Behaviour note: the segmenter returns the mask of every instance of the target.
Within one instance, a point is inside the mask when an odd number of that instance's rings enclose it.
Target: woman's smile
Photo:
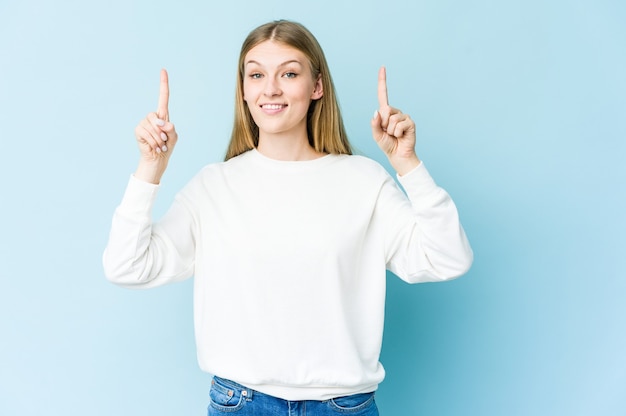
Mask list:
[[[277,114],[281,112],[288,106],[285,104],[264,104],[260,106],[266,114],[271,115]]]

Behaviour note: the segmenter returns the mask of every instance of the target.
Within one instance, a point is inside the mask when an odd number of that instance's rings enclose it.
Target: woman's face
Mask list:
[[[295,139],[307,139],[306,134],[307,114],[311,101],[321,98],[323,94],[321,80],[313,79],[308,58],[299,50],[279,42],[271,41],[265,41],[252,48],[246,55],[244,61],[243,99],[247,104],[250,112],[259,129],[259,140],[273,136],[291,136]]]

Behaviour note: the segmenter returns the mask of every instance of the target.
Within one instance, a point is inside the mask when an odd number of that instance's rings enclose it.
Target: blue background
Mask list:
[[[191,281],[148,291],[123,290],[106,282],[100,264],[112,214],[138,158],[132,129],[156,105],[160,67],[169,69],[172,93],[170,111],[181,138],[165,176],[155,216],[162,215],[176,193],[204,164],[221,160],[231,129],[236,62],[241,42],[251,29],[271,19],[287,18],[303,22],[318,38],[327,54],[351,139],[360,151],[389,167],[371,139],[369,120],[376,108],[377,67],[387,65],[390,102],[417,119],[418,152],[437,181],[453,195],[475,252],[475,265],[464,278],[447,283],[410,286],[390,275],[383,359],[388,375],[376,397],[383,415],[626,415],[626,245],[625,194],[626,109],[626,3],[615,0],[541,1],[537,0],[399,1],[233,2],[114,0],[104,2],[0,0],[0,415],[204,415],[210,378],[197,368],[192,328]]]

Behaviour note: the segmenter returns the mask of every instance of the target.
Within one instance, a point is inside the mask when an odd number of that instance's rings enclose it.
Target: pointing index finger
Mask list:
[[[169,101],[169,89],[168,74],[166,70],[162,68],[160,76],[160,88],[157,112],[158,117],[166,121],[169,121],[168,101]]]
[[[386,79],[386,69],[383,65],[379,70],[378,77],[378,99],[380,108],[387,107],[388,105],[388,99]]]

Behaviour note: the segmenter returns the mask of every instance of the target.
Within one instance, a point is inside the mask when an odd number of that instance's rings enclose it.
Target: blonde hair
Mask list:
[[[307,118],[307,132],[311,146],[318,152],[338,154],[353,154],[347,137],[329,69],[322,49],[318,42],[309,30],[299,23],[283,20],[278,20],[263,25],[253,30],[243,42],[239,58],[235,102],[235,114],[231,138],[225,158],[227,160],[254,148],[258,145],[259,131],[243,98],[244,63],[245,57],[250,50],[264,41],[273,40],[298,49],[308,58],[314,80],[321,76],[323,94],[320,99],[312,101],[309,107]]]

